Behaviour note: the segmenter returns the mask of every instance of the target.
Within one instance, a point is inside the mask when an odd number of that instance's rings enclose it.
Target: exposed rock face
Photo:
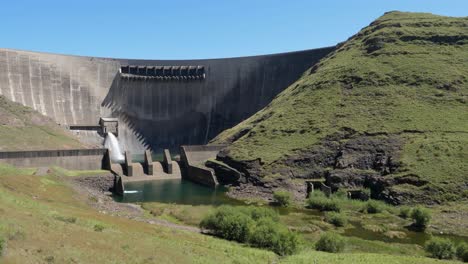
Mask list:
[[[289,156],[278,162],[278,166],[273,166],[271,171],[262,170],[261,160],[237,161],[230,158],[226,150],[219,152],[217,159],[228,165],[223,167],[210,163],[210,167],[214,168],[218,177],[225,180],[230,176],[232,180],[234,175],[238,179],[238,183],[254,185],[260,187],[273,189],[278,187],[287,188],[294,192],[304,193],[302,189],[287,181],[294,179],[313,179],[326,178],[326,184],[334,190],[341,188],[355,189],[365,187],[371,188],[374,197],[390,200],[394,203],[398,203],[386,188],[395,184],[410,184],[418,186],[425,183],[418,182],[417,176],[402,177],[394,179],[391,174],[398,171],[400,165],[397,161],[402,142],[398,135],[374,135],[360,134],[350,129],[344,128],[339,132],[328,137],[320,144],[293,156]],[[281,174],[273,180],[262,178],[263,175],[274,173]],[[228,166],[233,170],[225,170]]]

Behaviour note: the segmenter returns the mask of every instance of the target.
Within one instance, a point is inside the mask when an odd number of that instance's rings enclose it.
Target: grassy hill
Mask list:
[[[321,263],[460,263],[453,261],[440,261],[422,256],[405,256],[393,250],[388,250],[391,255],[360,252],[349,252],[337,254],[318,252],[307,247],[299,254],[282,258],[270,251],[255,249],[245,245],[216,238],[211,236],[170,227],[109,215],[113,212],[98,211],[90,205],[96,197],[85,195],[70,188],[68,179],[73,176],[65,176],[55,172],[40,177],[33,175],[34,169],[17,169],[0,163],[0,263],[310,263],[315,261]],[[389,249],[393,246],[382,246]]]
[[[3,96],[0,96],[0,151],[21,150],[48,149],[62,149],[83,148],[84,145],[71,135],[52,121],[52,120],[29,108],[10,101]]]
[[[217,158],[244,173],[247,181],[262,185],[271,182],[277,182],[273,185],[297,190],[304,179],[317,178],[326,178],[333,187],[355,188],[364,185],[371,188],[374,196],[396,203],[403,203],[411,201],[440,202],[467,198],[468,192],[468,18],[453,18],[421,13],[390,12],[385,14],[345,42],[337,46],[336,50],[310,69],[297,81],[274,99],[268,106],[240,124],[220,134],[213,143],[231,143]]]

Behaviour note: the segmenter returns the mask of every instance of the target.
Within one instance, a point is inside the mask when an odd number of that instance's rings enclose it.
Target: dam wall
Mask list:
[[[11,100],[32,108],[67,127],[97,125],[100,117],[116,117],[119,121],[119,140],[126,150],[136,153],[142,153],[148,148],[157,151],[165,148],[178,151],[179,145],[196,145],[205,144],[220,132],[237,124],[264,107],[279,93],[295,81],[309,68],[334,49],[334,47],[325,48],[278,54],[235,58],[198,60],[134,60],[85,57],[0,49],[0,94]],[[100,142],[95,134],[85,131],[79,135],[84,142]]]

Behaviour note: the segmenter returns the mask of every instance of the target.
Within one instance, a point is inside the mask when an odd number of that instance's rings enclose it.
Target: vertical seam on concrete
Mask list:
[[[29,78],[31,93],[31,97],[33,106],[32,106],[34,110],[37,110],[37,108],[35,100],[34,91],[32,83],[32,74],[31,61],[31,57],[32,56],[28,55],[28,64],[29,74]]]
[[[7,73],[8,78],[10,93],[11,97],[11,100],[15,102],[15,97],[11,82],[10,69],[10,64],[8,52],[6,52],[7,64],[7,69],[8,75]]]
[[[44,101],[43,85],[42,74],[42,68],[41,66],[42,62],[39,62],[38,66],[39,68],[40,87],[39,98],[40,99],[41,113],[44,115],[46,115],[46,113]]]
[[[23,83],[23,74],[19,73],[18,72],[19,83],[19,87],[21,91],[20,95],[21,99],[21,101],[22,105],[27,106],[25,102],[24,94]],[[16,62],[18,69],[19,72],[20,70],[20,57],[18,54],[16,57]]]
[[[58,77],[56,88],[57,86],[57,91],[56,89],[58,100],[58,108],[60,112],[60,117],[61,115],[62,119],[61,123],[66,125],[67,123],[65,110],[65,106],[64,95],[62,87],[62,68],[60,67],[58,67],[58,71],[59,79]]]
[[[76,120],[74,108],[73,91],[73,77],[72,73],[73,69],[73,64],[71,64],[70,68],[69,79],[70,97],[70,107],[71,111],[72,119],[73,124],[76,124]]]
[[[48,66],[49,67],[50,81],[50,85],[52,106],[53,116],[55,121],[57,122],[58,118],[57,119],[56,108],[56,99],[54,85],[55,87],[54,80],[54,75],[53,71],[52,66],[50,63]]]
[[[79,113],[81,113],[80,120],[80,122],[82,122],[84,118],[83,117],[83,113],[82,109],[83,109],[82,103],[83,99],[82,101],[81,83],[81,67],[79,67],[78,70],[78,85],[77,89],[78,93],[78,102],[79,100],[78,107]]]

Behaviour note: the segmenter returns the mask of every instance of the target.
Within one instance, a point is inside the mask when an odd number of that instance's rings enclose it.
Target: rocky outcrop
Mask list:
[[[403,141],[398,135],[380,134],[363,134],[347,128],[343,128],[339,132],[325,138],[321,143],[294,155],[288,156],[279,161],[269,169],[265,169],[260,160],[240,161],[230,158],[228,150],[224,150],[219,153],[216,161],[209,161],[206,165],[214,169],[220,181],[224,181],[231,185],[247,184],[259,187],[260,189],[269,188],[273,189],[278,186],[289,187],[291,191],[304,192],[298,188],[293,188],[295,184],[288,184],[294,179],[300,180],[325,179],[326,183],[334,191],[340,188],[352,189],[371,188],[373,197],[387,200],[393,203],[400,203],[394,190],[388,190],[391,186],[401,184],[409,184],[415,186],[421,186],[425,184],[417,175],[409,175],[394,177],[395,173],[399,172],[401,165],[398,161],[400,151]],[[262,176],[274,173],[279,175],[274,179],[267,179]]]

